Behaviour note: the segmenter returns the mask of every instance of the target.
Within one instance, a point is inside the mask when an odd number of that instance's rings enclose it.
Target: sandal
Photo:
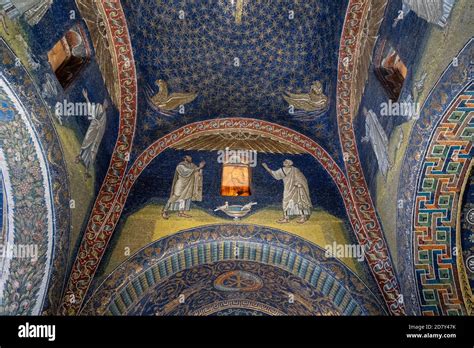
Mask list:
[[[192,218],[192,216],[184,213],[178,213],[178,217],[191,218]]]
[[[307,220],[307,218],[303,216],[301,218],[297,220],[297,223],[302,224],[306,222]]]

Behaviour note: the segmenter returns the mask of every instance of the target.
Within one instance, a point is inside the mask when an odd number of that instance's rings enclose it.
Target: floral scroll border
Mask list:
[[[15,230],[14,241],[24,243],[29,241],[39,245],[40,254],[36,264],[30,262],[29,266],[23,265],[22,276],[16,279],[20,288],[16,290],[13,282],[11,289],[13,293],[5,305],[14,306],[17,314],[34,315],[45,313],[54,313],[59,305],[66,275],[66,269],[69,244],[70,218],[69,202],[70,200],[68,179],[62,150],[48,108],[41,99],[39,90],[35,82],[4,40],[0,38],[0,49],[3,62],[0,72],[12,95],[11,100],[14,104],[18,113],[23,113],[28,121],[45,161],[43,171],[47,172],[46,184],[42,188],[44,194],[36,198],[44,202],[44,207],[51,208],[51,230],[44,225],[42,231],[37,230],[40,222],[36,221],[37,225],[31,227],[28,234],[23,236],[17,235],[21,230]],[[42,286],[31,280],[42,274],[47,278]],[[37,275],[28,280],[29,269]],[[24,224],[35,221],[30,218],[25,218]],[[25,171],[35,168],[35,161]],[[47,250],[43,250],[46,244],[50,245]],[[23,204],[33,204],[23,200]],[[27,293],[20,294],[20,289]],[[21,206],[18,201],[16,208]],[[18,194],[13,190],[12,195]]]
[[[192,129],[188,126],[169,134],[141,154],[127,176],[125,171],[135,129],[137,88],[133,55],[125,17],[119,1],[114,2],[102,0],[99,10],[103,11],[107,20],[108,33],[115,48],[115,63],[118,67],[121,85],[120,126],[118,140],[106,178],[97,199],[75,262],[63,301],[63,314],[77,314],[120,216],[131,186],[138,176],[135,168],[146,167],[141,161],[150,157],[159,147],[163,149],[176,142],[178,137],[183,137]],[[340,139],[346,161],[347,178],[326,152],[309,138],[304,139],[295,132],[292,136],[307,144],[316,144],[315,156],[331,175],[338,186],[345,203],[348,216],[360,244],[365,247],[369,265],[391,314],[398,315],[405,313],[403,301],[387,247],[363,174],[357,149],[350,111],[350,97],[353,86],[351,78],[355,65],[354,60],[363,27],[363,14],[368,10],[369,0],[351,0],[346,15],[340,48],[337,93],[337,109]],[[267,122],[247,119],[246,122],[257,122],[268,127],[280,128],[285,136],[294,131]],[[220,123],[214,120],[193,124],[193,128],[203,126],[208,122]],[[221,119],[225,122],[244,122],[242,119]]]

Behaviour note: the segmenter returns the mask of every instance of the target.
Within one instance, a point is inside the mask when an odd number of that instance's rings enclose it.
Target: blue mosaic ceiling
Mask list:
[[[277,122],[314,137],[333,154],[338,151],[332,139],[336,139],[335,93],[339,42],[347,1],[295,0],[250,1],[244,0],[216,0],[208,1],[186,0],[124,0],[123,4],[126,11],[138,71],[140,91],[139,115],[137,151],[167,132],[192,121],[221,117],[248,117],[264,119]],[[283,97],[285,92],[308,93],[316,80],[322,83],[324,93],[329,99],[328,110],[320,114],[302,112],[297,109],[294,115],[289,113],[289,104]],[[159,79],[166,81],[170,93],[194,92],[198,94],[194,100],[185,106],[185,113],[181,114],[177,111],[159,113],[149,102],[149,97],[158,93],[159,89],[155,82]]]

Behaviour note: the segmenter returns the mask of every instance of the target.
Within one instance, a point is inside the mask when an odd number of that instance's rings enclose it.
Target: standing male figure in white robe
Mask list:
[[[281,219],[276,222],[280,223],[288,223],[291,216],[300,216],[297,222],[300,223],[305,223],[310,217],[312,209],[312,205],[307,180],[303,173],[297,168],[293,166],[293,162],[287,158],[283,163],[283,168],[274,171],[270,169],[266,163],[261,164],[272,176],[275,180],[283,180],[284,188],[283,199],[283,203],[282,203],[284,215]]]
[[[88,98],[87,92],[84,88],[83,93],[87,103],[87,111],[91,121],[83,141],[80,152],[75,161],[77,163],[82,162],[86,168],[85,178],[91,177],[90,170],[93,165],[101,142],[105,132],[107,118],[106,113],[108,106],[107,98],[103,104],[92,104]]]
[[[188,218],[193,217],[184,212],[190,210],[191,201],[202,201],[202,170],[206,163],[203,160],[197,167],[192,161],[192,157],[188,155],[184,157],[183,161],[179,163],[176,169],[172,185],[170,197],[163,210],[162,215],[163,219],[169,219],[168,211],[178,211],[178,216]]]

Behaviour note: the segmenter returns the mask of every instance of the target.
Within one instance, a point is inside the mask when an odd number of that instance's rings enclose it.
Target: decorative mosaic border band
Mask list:
[[[69,278],[62,304],[62,314],[76,314],[80,307],[106,248],[113,230],[104,229],[104,224],[111,212],[111,208],[120,188],[127,169],[129,155],[131,151],[135,131],[137,103],[137,83],[135,66],[131,44],[125,17],[120,1],[103,0],[97,2],[97,10],[102,12],[106,21],[107,35],[115,50],[114,61],[110,63],[117,67],[120,86],[120,113],[119,130],[116,143],[107,173],[93,208],[87,227]]]
[[[474,54],[474,41],[472,38],[460,52],[457,56],[457,66],[450,64],[435,85],[426,100],[421,110],[420,117],[415,124],[411,132],[409,143],[403,162],[400,174],[398,192],[397,233],[398,239],[397,244],[398,254],[404,253],[404,257],[400,258],[398,267],[403,291],[410,314],[415,315],[422,314],[418,283],[415,274],[415,263],[414,255],[415,250],[413,229],[415,212],[416,198],[419,191],[418,183],[425,166],[425,155],[432,143],[436,130],[441,124],[441,120],[451,108],[455,99],[466,86],[471,78],[470,68],[471,58]],[[443,314],[443,310],[438,306],[432,308],[431,313]],[[407,255],[406,250],[411,250]]]
[[[359,237],[359,243],[365,247],[369,265],[392,315],[401,315],[405,314],[404,298],[401,296],[400,287],[396,277],[381,225],[378,219],[374,205],[368,189],[358,152],[356,138],[353,126],[353,119],[355,115],[352,114],[351,96],[356,93],[357,81],[353,81],[356,74],[358,48],[361,42],[364,25],[363,19],[365,13],[369,10],[370,0],[351,0],[347,11],[342,34],[339,53],[338,81],[337,88],[337,117],[339,132],[339,136],[345,161],[344,160],[349,186],[358,216],[362,225],[363,236]]]
[[[192,313],[193,316],[208,316],[220,311],[223,309],[236,308],[236,309],[243,308],[261,312],[266,314],[270,316],[282,316],[285,314],[279,310],[267,305],[263,303],[258,302],[249,300],[244,300],[237,299],[233,300],[224,300],[202,308]]]
[[[443,117],[436,128],[422,163],[422,171],[419,178],[417,192],[415,198],[415,207],[413,224],[413,248],[416,279],[418,283],[422,315],[459,315],[466,314],[459,278],[456,259],[462,251],[456,251],[456,229],[460,194],[473,154],[472,140],[474,135],[474,83],[471,83],[455,100]]]
[[[275,138],[298,147],[312,155],[323,167],[331,177],[339,190],[343,199],[351,224],[356,232],[360,225],[357,216],[354,211],[354,205],[343,173],[328,153],[315,142],[311,139],[292,130],[269,122],[259,120],[238,118],[232,119],[220,119],[197,122],[183,127],[165,136],[154,143],[138,157],[128,172],[125,179],[119,194],[103,227],[104,231],[113,231],[120,217],[126,202],[129,192],[140,175],[152,161],[154,159],[165,150],[182,141],[190,137],[196,136],[202,133],[213,132],[221,130],[229,131],[230,130],[256,132],[273,136]],[[102,234],[104,239],[103,243],[107,243],[111,235]]]
[[[8,164],[11,184],[10,197],[15,203],[15,209],[9,218],[14,220],[15,229],[12,237],[6,242],[33,248],[30,252],[37,250],[37,257],[28,260],[17,257],[9,260],[8,277],[5,268],[1,278],[8,278],[3,286],[2,313],[12,315],[39,315],[43,310],[47,313],[54,312],[59,304],[55,299],[60,299],[64,284],[69,244],[70,214],[69,207],[69,195],[66,169],[61,147],[48,110],[41,98],[37,87],[29,74],[5,42],[0,38],[0,46],[3,64],[0,70],[2,99],[0,109],[2,146],[5,160]]]
[[[102,1],[102,5],[112,37],[116,50],[121,80],[122,105],[119,138],[108,174],[97,200],[75,263],[73,269],[64,299],[64,313],[75,314],[79,309],[119,218],[132,184],[138,176],[134,170],[141,167],[143,159],[153,159],[157,150],[162,151],[177,141],[175,137],[185,138],[193,126],[206,127],[208,122],[221,123],[214,120],[201,122],[185,127],[159,140],[141,155],[123,183],[127,155],[130,150],[134,129],[136,112],[136,78],[127,27],[123,11],[119,2]],[[338,166],[326,152],[312,140],[294,132],[291,136],[299,146],[303,145],[314,149],[313,154],[333,178],[343,198],[349,218],[360,244],[365,247],[369,265],[392,314],[403,314],[404,310],[397,281],[395,277],[386,245],[362,172],[355,143],[355,138],[352,127],[352,117],[349,113],[350,93],[351,88],[350,71],[353,67],[350,62],[347,72],[342,64],[343,59],[355,52],[361,28],[361,11],[367,10],[367,2],[360,0],[352,0],[349,5],[341,41],[341,46],[338,88],[338,119],[343,149],[349,156],[346,166],[350,183],[347,187],[345,176]],[[261,121],[238,119],[234,121],[223,119],[224,122],[255,122],[266,127],[281,129],[283,138],[288,136],[289,129]]]
[[[251,261],[278,267],[304,280],[334,303],[343,315],[378,315],[385,314],[383,306],[378,303],[375,296],[359,278],[337,259],[325,257],[325,251],[315,245],[287,233],[265,227],[250,225],[211,225],[188,230],[152,243],[142,249],[112,272],[92,296],[81,314],[96,315],[125,315],[150,291],[160,282],[178,272],[200,265],[228,260]]]

